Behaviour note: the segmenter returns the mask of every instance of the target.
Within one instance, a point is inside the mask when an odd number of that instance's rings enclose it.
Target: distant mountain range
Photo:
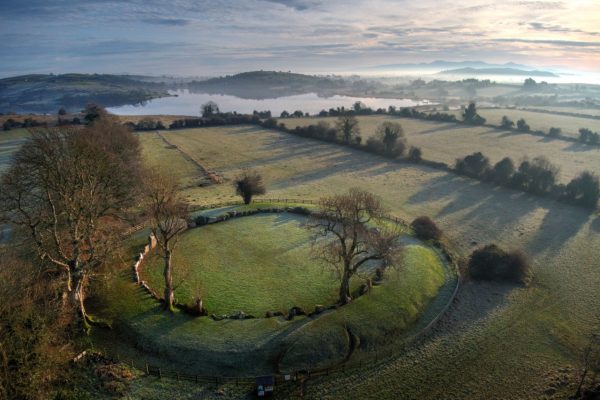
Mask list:
[[[467,76],[482,75],[502,75],[546,77],[558,77],[558,75],[548,71],[532,70],[528,70],[513,68],[478,68],[466,67],[464,68],[445,70],[440,72],[437,74],[452,75],[463,75]]]
[[[439,60],[427,63],[404,63],[377,65],[360,69],[360,72],[401,72],[410,71],[417,72],[436,73],[449,70],[458,70],[471,68],[476,70],[481,69],[501,69],[512,70],[535,71],[535,67],[510,62],[502,64],[497,64],[474,60],[472,61],[450,61]],[[515,75],[511,70],[511,74],[499,72],[494,74],[500,74]],[[540,71],[545,74],[552,74],[552,72]],[[555,75],[534,75],[537,76],[557,76]],[[470,72],[468,70],[464,72]]]

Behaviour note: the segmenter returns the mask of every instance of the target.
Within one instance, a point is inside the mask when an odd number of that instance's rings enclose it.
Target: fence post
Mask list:
[[[159,378],[162,378],[161,368],[158,368],[158,374]]]

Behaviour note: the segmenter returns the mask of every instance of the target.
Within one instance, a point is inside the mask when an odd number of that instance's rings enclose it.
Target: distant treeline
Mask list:
[[[374,110],[365,106],[358,101],[352,108],[348,109],[341,107],[323,110],[318,113],[318,117],[330,117],[348,114],[353,115],[379,115],[384,114],[407,118],[411,118],[429,121],[485,126],[498,129],[509,130],[517,132],[550,137],[573,142],[577,141],[584,144],[595,145],[600,145],[600,134],[589,129],[585,128],[579,128],[579,138],[563,135],[560,128],[552,127],[546,132],[539,130],[532,130],[529,124],[523,118],[519,119],[516,123],[506,116],[503,116],[500,125],[486,124],[486,119],[480,116],[477,112],[475,103],[471,103],[463,110],[462,119],[457,118],[456,114],[452,114],[445,112],[430,112],[420,111],[415,108],[402,108],[398,109],[392,105],[386,109],[380,108]],[[281,113],[280,118],[300,117],[309,116],[309,114],[298,110],[290,114],[286,110]]]

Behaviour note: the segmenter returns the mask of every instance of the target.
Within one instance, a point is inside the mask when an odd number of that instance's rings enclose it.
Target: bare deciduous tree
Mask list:
[[[126,227],[123,221],[126,212],[135,203],[137,178],[140,162],[139,144],[136,137],[123,127],[108,121],[97,120],[92,127],[81,129],[58,129],[34,131],[15,156],[9,169],[3,174],[0,185],[0,213],[5,220],[11,223],[27,235],[33,244],[43,265],[62,272],[65,278],[65,292],[74,309],[78,310],[83,324],[87,329],[87,316],[84,305],[86,285],[89,279],[111,252],[115,237]]]
[[[359,122],[357,118],[350,114],[344,114],[339,116],[336,123],[336,127],[341,134],[344,142],[350,143],[353,137],[360,134],[359,126]]]
[[[591,333],[583,350],[581,356],[581,368],[575,397],[580,399],[587,379],[591,378],[592,383],[597,382],[597,376],[600,371],[600,325],[597,324],[594,332]]]
[[[219,108],[217,104],[213,101],[208,101],[202,105],[200,110],[201,112],[202,117],[207,118],[209,118],[218,114],[220,113]]]
[[[234,179],[234,186],[236,190],[236,194],[240,195],[243,199],[245,204],[251,204],[252,198],[256,195],[261,195],[266,193],[266,189],[262,181],[262,176],[254,171],[245,171]]]
[[[174,307],[173,259],[173,253],[181,234],[187,227],[186,219],[188,215],[188,204],[180,195],[176,181],[169,176],[157,170],[148,171],[145,190],[146,204],[146,209],[150,218],[152,234],[156,237],[158,245],[161,249],[164,262],[163,274],[165,282],[164,298],[166,310],[173,311]]]
[[[397,231],[392,228],[386,228],[381,223],[378,227],[372,226],[375,222],[380,221],[384,214],[384,209],[379,198],[365,191],[358,189],[351,189],[347,193],[323,198],[319,201],[320,211],[314,214],[308,226],[314,233],[316,255],[330,265],[338,274],[340,279],[339,304],[346,304],[351,301],[350,288],[350,279],[358,273],[360,268],[371,260],[381,260],[387,265],[393,265],[397,260],[400,253],[399,235]]]
[[[68,332],[72,314],[63,313],[61,297],[56,294],[56,282],[51,276],[44,274],[40,276],[38,267],[17,257],[12,251],[0,253],[0,319],[0,399],[47,399],[52,387],[64,381],[69,360],[74,354],[75,347],[71,341]]]

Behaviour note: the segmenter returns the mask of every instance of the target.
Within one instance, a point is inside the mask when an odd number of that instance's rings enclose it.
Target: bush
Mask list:
[[[595,208],[597,207],[598,200],[600,196],[600,183],[598,177],[594,174],[588,171],[585,171],[577,177],[572,179],[565,189],[565,195],[568,200],[576,204],[580,204],[588,207]]]
[[[562,132],[561,128],[551,127],[549,130],[548,135],[551,137],[559,137]]]
[[[580,135],[578,140],[584,143],[596,144],[600,143],[600,134],[593,132],[590,130],[586,128],[582,128],[578,131]]]
[[[517,129],[520,131],[524,132],[528,132],[530,131],[530,127],[523,118],[522,118],[517,121]]]
[[[504,129],[513,129],[515,124],[515,123],[506,116],[503,116],[502,119],[501,124],[500,126]]]
[[[442,232],[437,226],[429,217],[425,216],[419,216],[411,223],[411,227],[414,231],[416,236],[420,239],[425,240],[438,240],[441,238]]]
[[[408,155],[409,160],[414,162],[418,162],[421,161],[422,157],[422,151],[420,147],[411,146]]]
[[[490,244],[473,252],[470,257],[468,267],[470,277],[476,280],[501,281],[506,281],[525,284],[531,279],[531,271],[528,259],[524,252],[518,250],[510,252],[506,252],[495,244]]]
[[[549,194],[553,191],[559,172],[559,168],[555,166],[548,160],[544,156],[533,158],[533,161],[524,160],[519,167],[518,171],[514,175],[512,180],[513,185],[517,188],[537,194]]]
[[[492,172],[492,177],[493,181],[500,185],[507,185],[511,180],[515,170],[514,162],[508,157],[506,157],[494,165]]]
[[[478,178],[484,177],[488,172],[490,165],[489,159],[480,152],[476,152],[461,159],[457,159],[455,167],[458,172],[465,175]]]

